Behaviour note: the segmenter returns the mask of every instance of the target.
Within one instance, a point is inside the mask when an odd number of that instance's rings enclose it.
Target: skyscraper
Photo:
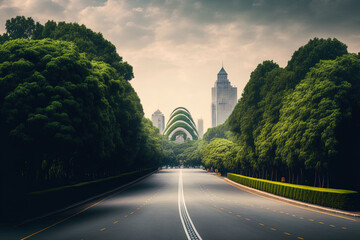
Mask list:
[[[217,75],[217,80],[212,90],[212,103],[211,107],[212,113],[212,127],[218,126],[226,121],[226,120],[232,112],[237,102],[237,88],[232,86],[228,79],[228,75],[223,66]]]
[[[157,127],[158,128],[159,128],[160,135],[161,134],[162,134],[164,130],[165,126],[165,120],[164,116],[159,109],[152,114],[152,119],[153,125]]]
[[[197,128],[198,134],[200,139],[202,139],[203,135],[203,119],[198,119],[198,125],[197,123],[198,130]]]

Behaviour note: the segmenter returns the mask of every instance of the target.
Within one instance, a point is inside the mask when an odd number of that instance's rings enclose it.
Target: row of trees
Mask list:
[[[131,66],[124,62],[116,52],[115,47],[100,34],[94,32],[82,25],[49,21],[43,26],[29,18],[17,17],[6,22],[6,33],[1,36],[0,53],[0,136],[1,188],[2,192],[23,192],[49,187],[110,176],[135,169],[158,166],[165,153],[162,144],[163,138],[149,120],[145,118],[139,98],[129,82],[133,75]]]
[[[127,63],[122,61],[122,57],[116,52],[116,47],[109,41],[104,38],[101,33],[96,33],[89,29],[84,25],[80,25],[77,23],[73,23],[57,22],[50,20],[43,25],[38,22],[35,22],[31,17],[27,18],[23,16],[17,16],[17,17],[7,20],[5,25],[6,27],[6,33],[0,36],[0,44],[8,40],[21,39],[29,39],[38,40],[48,38],[56,40],[69,41],[75,43],[81,53],[85,53],[87,59],[92,60],[101,61],[109,64],[118,71],[119,74],[127,80],[131,80],[133,77],[133,71],[132,66]]]
[[[224,171],[231,171],[251,176],[275,180],[285,177],[287,182],[312,185],[323,187],[338,187],[358,189],[360,185],[360,178],[357,173],[360,166],[359,155],[360,137],[360,55],[348,54],[346,45],[335,39],[319,39],[315,38],[296,51],[286,67],[282,68],[272,61],[264,61],[253,71],[241,97],[233,112],[225,124],[208,130],[195,152],[206,166],[217,168]],[[192,159],[190,154],[188,160]]]

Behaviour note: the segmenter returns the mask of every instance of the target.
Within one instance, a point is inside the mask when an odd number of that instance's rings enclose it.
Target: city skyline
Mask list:
[[[358,28],[360,17],[358,13],[359,1],[264,1],[260,0],[248,1],[198,1],[186,0],[182,1],[160,0],[143,1],[95,0],[90,1],[30,0],[25,1],[15,0],[2,0],[0,4],[0,32],[5,33],[5,21],[18,15],[30,17],[43,24],[49,20],[82,23],[95,32],[99,32],[116,46],[118,54],[133,67],[135,78],[130,81],[141,100],[146,117],[150,119],[153,112],[159,108],[167,118],[176,106],[184,106],[192,113],[194,119],[202,118],[204,122],[204,133],[211,124],[211,90],[222,61],[231,78],[229,79],[238,90],[239,99],[252,71],[264,60],[273,60],[284,68],[294,52],[313,38],[336,38],[348,45],[348,52],[360,52],[360,34]]]

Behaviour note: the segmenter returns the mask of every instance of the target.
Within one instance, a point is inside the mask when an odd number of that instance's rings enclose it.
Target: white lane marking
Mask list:
[[[189,215],[188,211],[186,207],[183,190],[182,170],[180,169],[179,179],[178,190],[178,205],[180,218],[185,232],[188,240],[202,240],[202,239],[196,229]]]

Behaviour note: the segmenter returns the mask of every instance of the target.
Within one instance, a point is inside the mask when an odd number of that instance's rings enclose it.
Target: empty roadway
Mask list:
[[[49,217],[13,228],[0,228],[0,239],[82,240],[107,239],[217,239],[313,239],[356,240],[360,239],[360,219],[334,214],[327,214],[287,204],[283,202],[255,195],[239,189],[225,182],[220,178],[198,169],[164,169],[154,174],[133,186],[106,197],[53,216]]]

